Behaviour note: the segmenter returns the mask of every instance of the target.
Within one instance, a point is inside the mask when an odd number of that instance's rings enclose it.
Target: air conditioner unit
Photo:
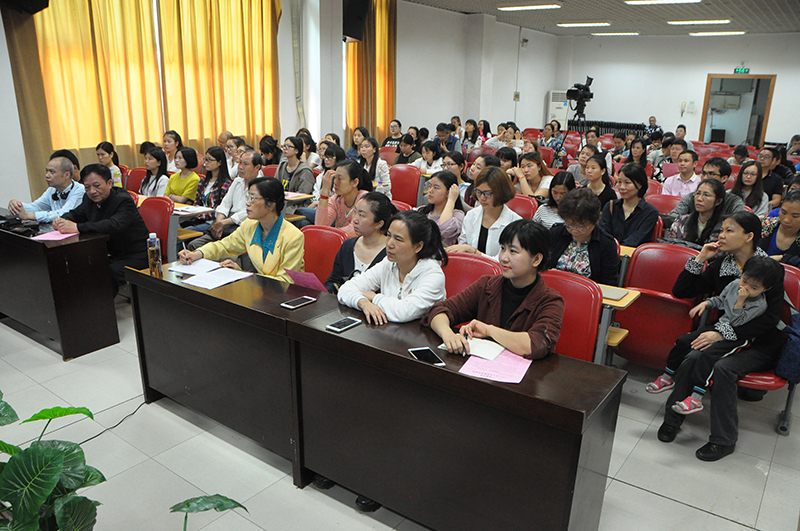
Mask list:
[[[548,94],[546,111],[547,121],[557,120],[562,124],[562,128],[565,127],[568,119],[569,105],[565,90],[550,90]]]

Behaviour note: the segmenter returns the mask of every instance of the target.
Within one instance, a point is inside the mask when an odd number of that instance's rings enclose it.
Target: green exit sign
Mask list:
[[[750,70],[751,69],[747,68],[742,67],[740,68],[735,68],[734,70],[734,74],[749,74]]]

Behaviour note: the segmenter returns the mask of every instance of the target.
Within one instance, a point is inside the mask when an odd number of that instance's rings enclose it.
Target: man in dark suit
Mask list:
[[[124,189],[113,186],[113,178],[108,167],[100,164],[92,164],[84,167],[80,172],[81,182],[86,189],[81,205],[53,221],[54,228],[63,233],[82,233],[95,232],[110,235],[107,244],[114,295],[118,292],[119,285],[124,283],[124,267],[129,266],[139,270],[148,267],[147,252],[147,241],[149,232],[130,194]]]

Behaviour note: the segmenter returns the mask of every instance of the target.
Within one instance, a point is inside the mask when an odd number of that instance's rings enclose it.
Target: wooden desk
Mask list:
[[[624,288],[620,288],[616,286],[607,286],[617,289],[624,290],[628,292],[622,299],[616,300],[604,298],[595,351],[594,363],[599,364],[606,364],[607,360],[607,352],[609,331],[616,310],[627,308],[631,304],[640,296],[640,292],[632,289]],[[602,288],[604,285],[598,284]]]
[[[290,197],[287,192],[285,199],[285,203],[289,204],[301,202],[304,202],[308,200],[313,200],[313,194],[302,194],[294,195]]]
[[[77,234],[63,240],[42,242],[5,231],[0,231],[0,312],[57,342],[60,353],[65,361],[117,343],[119,339],[106,244],[109,236],[101,234]]]
[[[298,367],[298,402],[302,407],[297,436],[302,448],[295,461],[295,483],[301,487],[313,470],[404,515],[437,530],[596,530],[599,521],[624,372],[557,355],[533,362],[524,380],[518,385],[497,383],[457,374],[465,359],[437,350],[447,366],[443,369],[414,360],[407,352],[407,348],[428,346],[434,349],[441,341],[431,330],[421,328],[417,322],[379,326],[360,325],[336,336],[323,328],[343,315],[364,316],[354,310],[343,308],[303,323],[288,323],[288,334],[293,340]]]
[[[293,311],[280,307],[281,302],[304,295],[316,296],[317,292],[256,275],[210,291],[181,284],[179,277],[164,265],[164,281],[150,277],[147,271],[126,270],[126,278],[131,282],[135,326],[145,400],[149,403],[166,396],[217,421],[287,459],[292,459],[292,369],[286,326],[286,318],[305,319],[330,311],[338,306],[335,298],[327,298]]]
[[[181,227],[181,222],[194,218],[207,212],[188,213],[180,212],[173,212],[169,220],[168,233],[166,245],[167,245],[167,261],[172,262],[178,260],[178,232]],[[191,206],[176,203],[176,208],[180,208],[182,206]],[[213,210],[209,208],[209,212],[213,212]]]
[[[624,246],[620,246],[620,257],[624,256],[631,257],[634,252],[636,249],[636,247]]]
[[[130,269],[125,273],[132,286],[134,314],[145,397],[148,402],[165,395],[218,421],[293,461],[294,484],[302,487],[310,480],[312,470],[436,530],[594,529],[598,525],[625,372],[556,355],[533,363],[521,385],[500,384],[457,374],[465,359],[440,352],[447,365],[441,369],[412,359],[407,348],[439,345],[439,337],[416,322],[378,327],[363,324],[337,335],[323,329],[343,315],[364,316],[360,312],[339,306],[334,296],[256,276],[210,291],[184,286],[166,268],[164,281]],[[305,293],[319,297],[317,302],[292,312],[279,307],[281,302]]]

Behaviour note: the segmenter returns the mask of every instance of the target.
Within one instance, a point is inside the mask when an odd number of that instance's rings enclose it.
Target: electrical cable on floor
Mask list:
[[[95,435],[83,441],[78,444],[82,445],[98,437],[104,433],[117,427],[124,421],[135,414],[146,402],[142,402],[134,411],[124,417],[116,424],[103,430]]]

